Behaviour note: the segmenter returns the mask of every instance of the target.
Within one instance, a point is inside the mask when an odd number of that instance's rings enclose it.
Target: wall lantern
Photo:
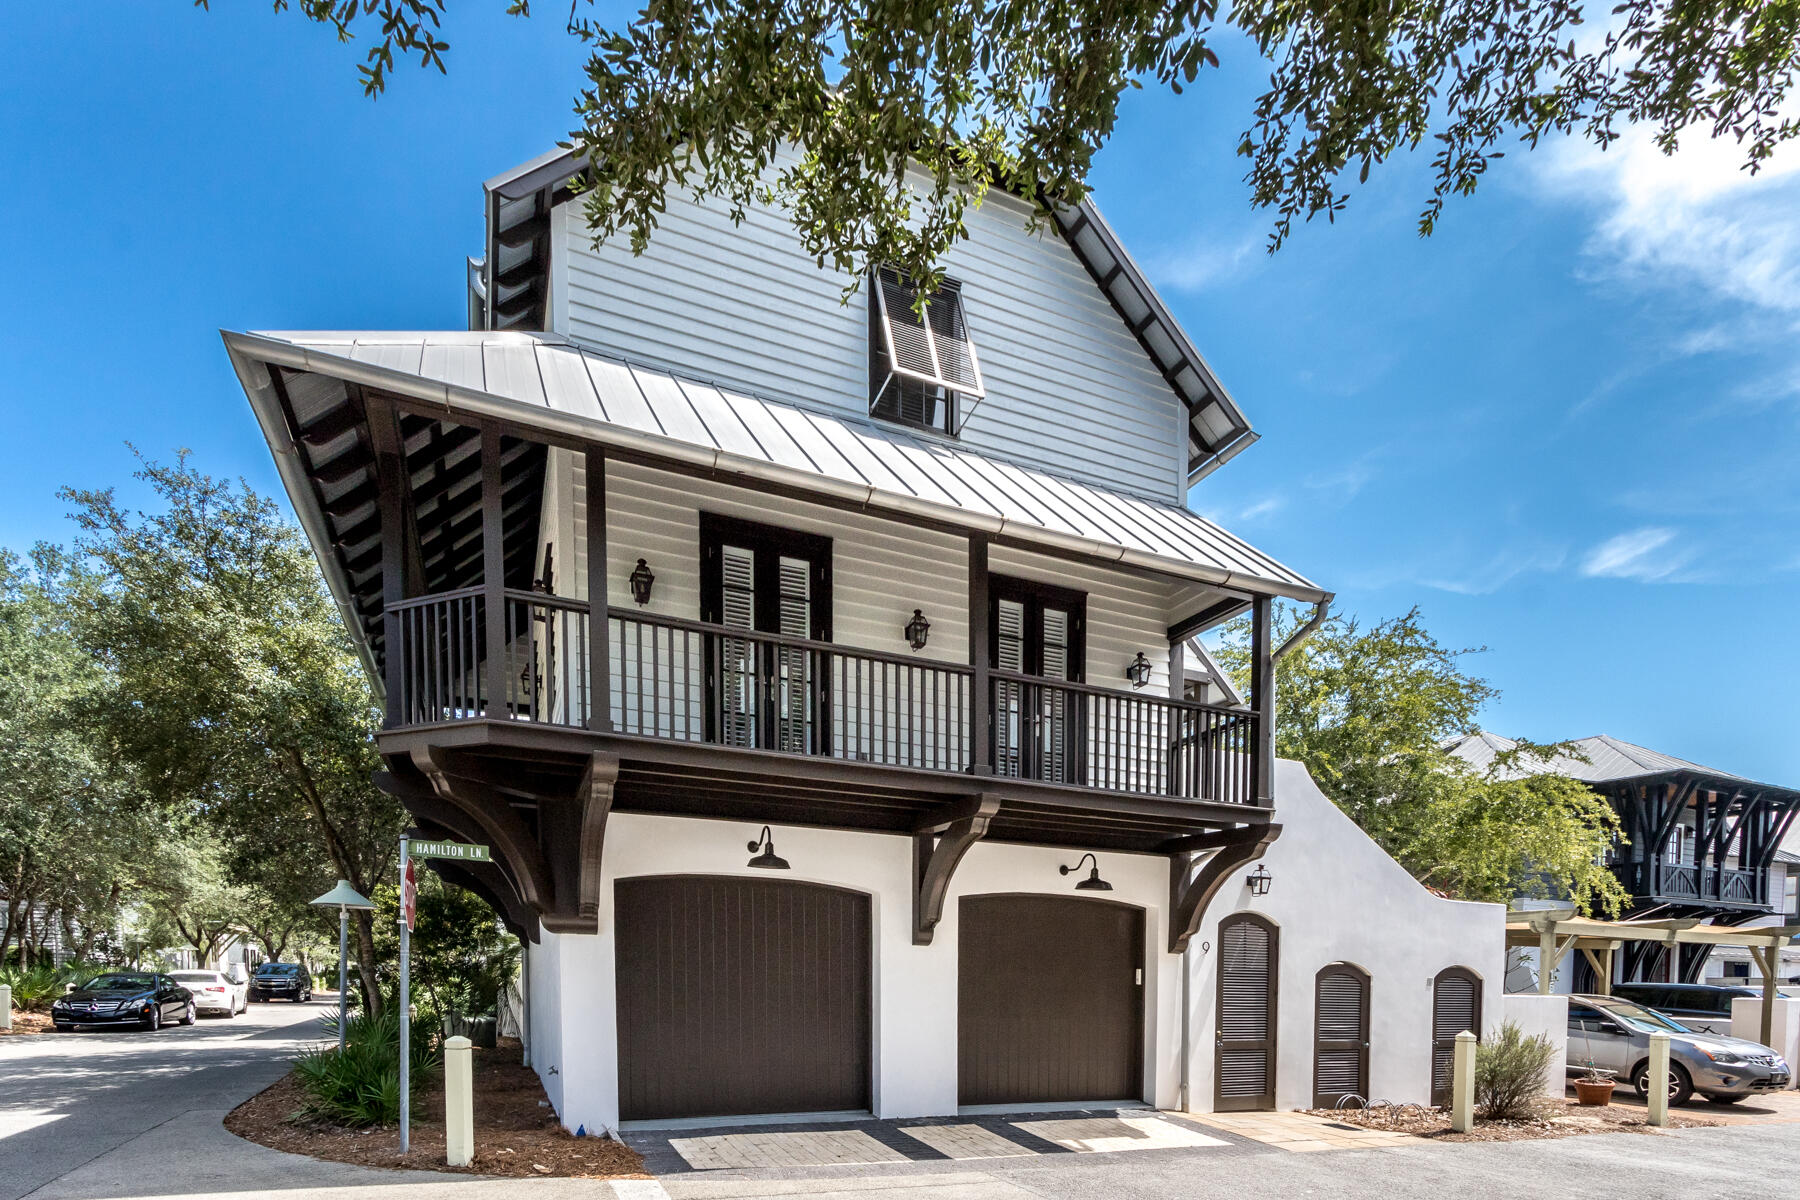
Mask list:
[[[1264,896],[1268,893],[1272,882],[1272,876],[1262,864],[1258,864],[1255,870],[1245,878],[1253,896],[1259,897]]]
[[[1139,651],[1132,663],[1128,665],[1125,671],[1125,677],[1130,680],[1134,688],[1140,688],[1148,684],[1151,678],[1152,670],[1152,665],[1143,652]]]
[[[1075,885],[1075,890],[1090,891],[1112,891],[1112,885],[1099,877],[1097,859],[1091,852],[1083,855],[1075,865],[1059,865],[1059,872],[1065,876],[1078,871],[1082,863],[1092,861],[1093,865],[1088,877]]]
[[[747,867],[776,870],[785,870],[790,869],[789,863],[775,854],[772,842],[770,827],[764,826],[759,837],[748,842],[748,849],[755,855],[749,860]]]
[[[922,611],[916,607],[914,613],[904,629],[904,634],[913,651],[924,649],[927,643],[930,624],[922,615]]]
[[[633,598],[639,606],[646,605],[650,599],[655,576],[648,567],[645,558],[639,558],[628,580]]]

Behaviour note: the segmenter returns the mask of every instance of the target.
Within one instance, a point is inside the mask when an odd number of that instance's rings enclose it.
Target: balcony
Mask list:
[[[777,774],[780,760],[888,769],[909,775],[980,776],[1100,793],[1254,808],[1258,713],[752,631],[610,607],[604,644],[595,646],[589,605],[582,601],[511,589],[501,591],[500,613],[490,612],[489,593],[476,586],[389,604],[389,731],[496,722],[603,734],[617,741],[746,753]],[[603,670],[608,680],[603,710],[596,713],[591,682]],[[506,652],[491,663],[486,648],[498,640]]]
[[[1750,909],[1770,908],[1769,873],[1765,870],[1742,869],[1720,865],[1671,862],[1663,859],[1647,862],[1636,858],[1614,864],[1614,869],[1629,892],[1642,903],[1731,907]]]

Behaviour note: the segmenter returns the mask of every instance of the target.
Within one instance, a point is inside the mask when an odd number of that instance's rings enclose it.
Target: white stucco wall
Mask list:
[[[870,894],[873,929],[874,1111],[883,1118],[937,1115],[957,1112],[957,1004],[958,900],[965,895],[1026,892],[1077,896],[1056,866],[1076,861],[1075,851],[982,842],[971,849],[958,869],[931,946],[914,946],[911,939],[911,841],[906,837],[775,825],[773,839],[792,867],[782,878],[850,888]],[[758,829],[743,823],[617,813],[608,823],[599,935],[547,935],[533,953],[535,1064],[567,1128],[616,1129],[618,1107],[612,899],[615,880],[637,876],[688,873],[767,877],[746,867],[745,843]],[[1165,953],[1168,866],[1161,856],[1099,854],[1102,873],[1115,889],[1103,899],[1145,909],[1145,1100],[1163,1107],[1175,1104],[1178,1079],[1178,958]],[[560,977],[538,965],[553,960],[560,963]],[[545,996],[556,985],[562,988],[560,1001]]]
[[[1778,998],[1774,1003],[1771,1038],[1768,1044],[1785,1058],[1791,1066],[1800,1060],[1800,999]],[[1730,1035],[1762,1044],[1762,997],[1737,997],[1732,1002]],[[1790,1088],[1798,1083],[1791,1077]]]
[[[1568,995],[1558,994],[1518,993],[1505,995],[1502,1006],[1502,1020],[1517,1025],[1524,1035],[1543,1037],[1550,1043],[1553,1055],[1544,1073],[1544,1092],[1548,1095],[1561,1097],[1566,1089],[1566,1072],[1568,1037]]]
[[[1338,960],[1355,964],[1370,974],[1370,1098],[1423,1103],[1430,1101],[1431,1025],[1434,976],[1446,966],[1466,966],[1483,980],[1483,1036],[1501,1023],[1504,965],[1504,907],[1440,899],[1421,886],[1321,793],[1301,764],[1282,760],[1276,766],[1276,818],[1284,829],[1262,860],[1274,879],[1267,896],[1252,898],[1242,870],[1218,893],[1190,947],[1190,1110],[1204,1113],[1213,1109],[1218,920],[1232,912],[1257,912],[1280,929],[1277,1108],[1309,1108],[1312,1098],[1315,975],[1321,967]]]

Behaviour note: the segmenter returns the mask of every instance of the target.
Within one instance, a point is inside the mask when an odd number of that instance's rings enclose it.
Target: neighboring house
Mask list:
[[[1800,791],[1759,783],[1603,735],[1578,739],[1570,743],[1587,760],[1566,755],[1528,769],[1581,779],[1611,801],[1621,820],[1623,839],[1608,859],[1630,897],[1624,918],[1691,918],[1722,925],[1777,925],[1794,921],[1796,909],[1787,865],[1776,862],[1800,809]],[[1626,942],[1617,959],[1618,982],[1637,980],[1701,983],[1712,947],[1702,944],[1680,946],[1678,956],[1651,942]],[[1482,730],[1451,741],[1448,749],[1478,770],[1485,770],[1516,742]],[[1577,956],[1558,968],[1559,990],[1593,990],[1592,968]]]
[[[469,332],[226,334],[226,345],[359,652],[386,699],[382,785],[409,807],[422,834],[490,844],[493,862],[435,864],[488,898],[525,942],[531,1056],[565,1125],[603,1131],[633,1120],[849,1109],[893,1117],[951,1113],[963,1106],[1144,1100],[1199,1109],[1307,1105],[1323,1092],[1427,1100],[1459,1028],[1494,1026],[1503,956],[1501,910],[1432,898],[1341,816],[1294,764],[1274,762],[1272,606],[1277,598],[1324,604],[1325,590],[1185,507],[1186,489],[1253,441],[1248,422],[1089,203],[1034,236],[1023,203],[997,193],[978,209],[921,321],[906,283],[879,271],[847,305],[844,277],[816,265],[778,214],[754,206],[740,225],[723,209],[674,195],[646,254],[592,246],[567,193],[572,161],[553,155],[488,183],[487,255],[471,264]],[[1251,689],[1242,697],[1191,638],[1246,611],[1253,616]]]

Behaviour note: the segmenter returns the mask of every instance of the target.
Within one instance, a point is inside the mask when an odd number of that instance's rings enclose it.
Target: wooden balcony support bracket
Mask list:
[[[1200,926],[1211,900],[1233,873],[1262,857],[1283,829],[1278,822],[1232,829],[1219,847],[1195,871],[1194,867],[1196,851],[1178,850],[1170,854],[1170,953],[1183,953]]]
[[[487,831],[461,808],[444,800],[433,790],[416,781],[385,770],[373,772],[373,781],[378,788],[401,802],[408,812],[432,833],[439,831],[450,839],[479,843],[487,840]],[[462,872],[480,885],[472,889],[488,901],[516,933],[535,941],[538,929],[537,915],[525,901],[508,864],[496,862],[487,864],[461,864]]]
[[[430,783],[438,797],[462,813],[479,827],[496,854],[502,857],[519,888],[521,898],[541,917],[554,917],[557,911],[555,892],[541,848],[506,796],[488,785],[451,773],[436,750],[417,746],[410,751],[413,762]]]
[[[578,914],[583,920],[593,922],[596,933],[602,889],[602,869],[604,838],[620,768],[620,760],[616,755],[596,754],[591,756],[580,786],[579,796],[581,808]]]
[[[964,855],[983,836],[1001,804],[1000,797],[990,794],[980,794],[950,803],[922,816],[914,830],[914,865],[913,944],[930,945],[941,916],[951,878]]]

